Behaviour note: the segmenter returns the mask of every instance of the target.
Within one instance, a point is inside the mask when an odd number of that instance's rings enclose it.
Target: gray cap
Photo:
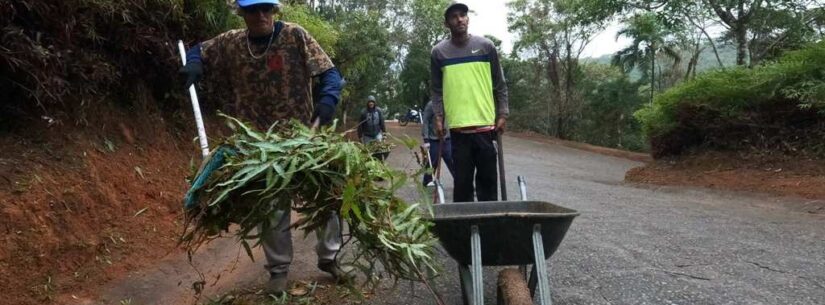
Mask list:
[[[374,96],[373,95],[369,95],[367,98],[367,101],[370,101],[375,102],[376,100]]]

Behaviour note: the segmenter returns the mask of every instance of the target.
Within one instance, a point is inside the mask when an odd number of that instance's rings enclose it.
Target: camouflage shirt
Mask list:
[[[225,90],[230,100],[222,101],[224,112],[250,122],[260,129],[265,130],[275,122],[296,119],[306,123],[310,120],[313,108],[312,97],[312,78],[334,67],[333,63],[314,38],[304,29],[297,24],[283,23],[283,27],[265,54],[266,44],[261,45],[249,44],[246,29],[228,31],[201,44],[204,69],[209,77],[219,86],[217,90]],[[254,55],[257,59],[251,56],[248,47]]]

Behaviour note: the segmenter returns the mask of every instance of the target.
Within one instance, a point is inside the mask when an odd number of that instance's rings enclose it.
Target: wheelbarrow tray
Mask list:
[[[467,265],[471,264],[471,226],[476,225],[480,233],[482,265],[491,266],[530,264],[534,262],[534,252],[532,246],[533,227],[540,224],[545,259],[549,258],[558,248],[574,218],[579,215],[577,211],[546,202],[536,201],[518,201],[516,202],[486,202],[450,203],[434,205],[433,210],[434,231],[443,246],[452,258],[461,264]]]
[[[390,151],[385,151],[381,152],[376,152],[372,153],[372,156],[377,159],[382,160],[386,160],[388,156],[390,153]]]

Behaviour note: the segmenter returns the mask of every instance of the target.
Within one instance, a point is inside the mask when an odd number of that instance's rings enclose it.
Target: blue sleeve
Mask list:
[[[342,84],[342,78],[337,68],[331,68],[320,75],[321,88],[320,89],[320,98],[319,103],[326,104],[335,108],[339,101],[343,85]]]
[[[198,43],[193,47],[188,50],[186,54],[186,59],[187,63],[195,61],[200,62],[202,63],[201,50],[201,43]]]

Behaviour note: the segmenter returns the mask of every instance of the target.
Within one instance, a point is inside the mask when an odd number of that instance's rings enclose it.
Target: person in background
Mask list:
[[[187,63],[180,71],[186,78],[186,89],[198,82],[206,71],[219,84],[224,85],[234,98],[228,101],[225,109],[229,114],[250,122],[260,130],[267,130],[274,122],[296,119],[315,126],[327,124],[332,120],[342,87],[342,78],[330,59],[313,37],[299,25],[274,20],[273,16],[279,9],[279,0],[237,0],[238,14],[244,19],[246,29],[230,30],[191,48],[187,54]],[[282,294],[288,288],[287,273],[293,257],[292,239],[289,227],[291,223],[290,213],[286,211],[270,231],[261,233],[261,242],[267,262],[265,266],[271,277],[265,285],[265,292],[273,294]],[[324,228],[318,230],[318,243],[316,248],[318,268],[330,274],[339,281],[349,279],[336,263],[336,257],[342,245],[340,218],[336,215],[332,215]],[[313,103],[310,86],[312,78],[320,78],[320,98]]]
[[[364,145],[374,141],[383,141],[383,135],[386,131],[384,118],[382,113],[378,110],[374,96],[368,96],[367,101],[367,106],[360,116],[358,128],[357,130],[359,138]]]
[[[433,109],[431,101],[428,101],[424,109],[422,115],[422,130],[423,146],[428,152],[430,163],[433,167],[433,174],[437,171],[442,164],[445,164],[451,175],[453,175],[453,167],[452,150],[449,129],[445,126],[445,134],[440,138],[436,132],[434,125],[434,119],[435,115]],[[423,176],[423,186],[432,186],[433,176],[429,173]],[[440,163],[443,158],[444,163]],[[445,121],[444,126],[448,125]]]

